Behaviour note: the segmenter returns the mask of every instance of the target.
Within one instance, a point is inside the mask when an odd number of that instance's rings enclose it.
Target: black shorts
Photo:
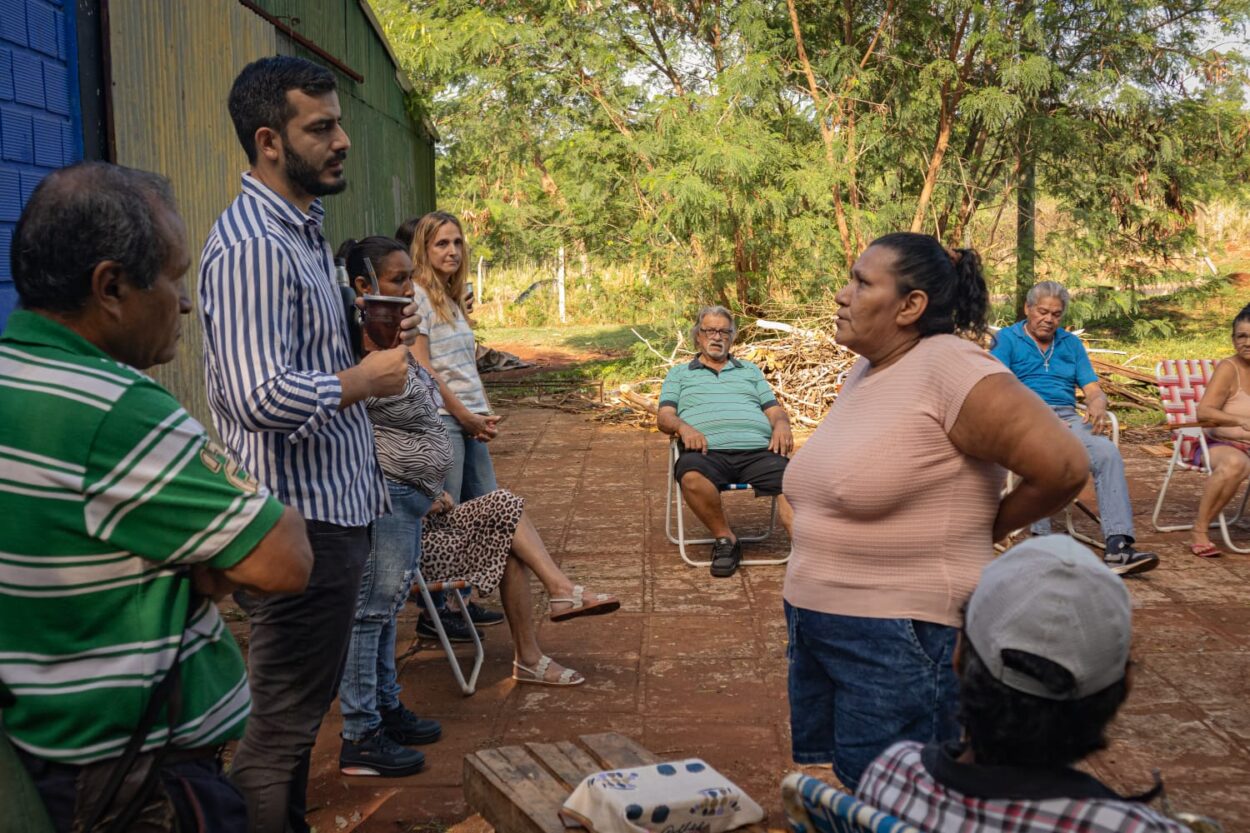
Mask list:
[[[685,472],[696,471],[703,475],[720,490],[731,484],[749,483],[759,495],[781,495],[783,476],[789,459],[767,449],[755,450],[709,450],[706,454],[696,451],[681,451],[674,465],[674,476],[680,481]]]

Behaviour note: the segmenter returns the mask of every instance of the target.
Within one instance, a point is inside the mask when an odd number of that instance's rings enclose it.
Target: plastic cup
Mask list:
[[[404,317],[403,310],[411,301],[406,297],[375,295],[365,295],[363,315],[365,332],[371,342],[380,349],[387,349],[398,344],[400,325]]]

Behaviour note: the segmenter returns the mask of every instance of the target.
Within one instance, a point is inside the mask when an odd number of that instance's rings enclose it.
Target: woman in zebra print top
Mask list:
[[[362,767],[353,752],[363,743],[386,744],[377,734],[391,731],[391,741],[419,737],[426,743],[438,736],[437,724],[410,714],[399,701],[394,662],[395,619],[407,597],[418,563],[429,580],[467,579],[484,594],[499,588],[515,647],[514,679],[523,682],[573,686],[585,681],[580,674],[547,658],[538,644],[526,566],[536,574],[550,594],[550,616],[557,621],[616,610],[620,603],[611,595],[590,593],[574,585],[552,560],[536,528],[523,511],[523,500],[503,488],[456,506],[442,484],[454,457],[438,410],[441,400],[437,382],[413,359],[402,395],[368,399],[365,404],[374,427],[378,461],[386,477],[393,511],[373,524],[374,545],[364,573],[340,697],[344,718],[342,766],[356,774],[399,774],[379,766]],[[411,261],[401,245],[389,238],[374,237],[348,242],[340,250],[359,296],[367,293],[369,265],[383,294],[410,296]],[[394,732],[393,725],[425,726],[425,733]],[[376,349],[362,333],[364,351]]]

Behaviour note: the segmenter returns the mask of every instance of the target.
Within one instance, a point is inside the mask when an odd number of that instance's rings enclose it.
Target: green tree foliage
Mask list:
[[[1035,170],[1037,189],[1059,207],[1060,226],[1039,234],[1038,268],[1059,278],[1121,286],[1154,280],[1196,245],[1193,216],[1205,200],[1243,195],[1250,175],[1244,59],[1235,51],[1250,20],[1250,0],[936,0],[375,0],[374,5],[442,136],[438,175],[442,205],[463,217],[482,253],[498,263],[544,260],[564,246],[575,270],[591,262],[631,263],[663,280],[675,307],[712,299],[749,311],[820,296],[874,235],[902,228],[935,233],[947,243],[1012,250],[1015,193],[1024,172]]]

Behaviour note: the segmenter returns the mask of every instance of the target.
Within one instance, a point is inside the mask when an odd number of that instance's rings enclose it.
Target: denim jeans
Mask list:
[[[788,630],[789,694],[793,760],[802,764],[831,763],[839,780],[852,794],[868,765],[892,744],[905,740],[923,742],[957,740],[960,732],[957,721],[958,683],[952,664],[957,628],[911,619],[881,619],[827,614],[784,604]]]
[[[304,818],[311,752],[322,721],[338,691],[363,567],[370,549],[368,527],[344,527],[320,521],[305,520],[314,563],[308,585],[302,593],[258,596],[239,590],[234,597],[249,617],[248,680],[254,702],[245,733],[234,758],[229,777],[247,799],[250,832],[255,833],[304,833],[310,829]]]
[[[1068,424],[1083,444],[1089,456],[1091,472],[1093,476],[1102,531],[1105,539],[1115,535],[1135,537],[1132,510],[1124,469],[1123,457],[1108,437],[1097,435],[1073,407],[1054,407],[1055,413]],[[1051,533],[1050,518],[1044,518],[1030,526],[1033,533],[1042,535]]]
[[[444,483],[444,488],[458,504],[488,494],[498,488],[494,471],[487,444],[466,436],[457,420],[452,415],[441,415],[453,449],[453,462]],[[445,607],[445,595],[441,591],[430,594],[435,607]],[[466,598],[472,593],[469,589],[461,590],[461,595]]]
[[[398,707],[400,690],[395,663],[396,619],[406,600],[420,559],[422,520],[432,505],[433,500],[412,486],[387,479],[392,511],[374,522],[371,550],[363,572],[339,695],[343,721],[342,737],[347,740],[358,741],[372,734],[381,724],[381,712]]]
[[[453,453],[453,463],[445,481],[444,488],[457,503],[480,497],[498,488],[487,444],[466,436],[455,418],[449,415],[442,415],[452,445]]]

